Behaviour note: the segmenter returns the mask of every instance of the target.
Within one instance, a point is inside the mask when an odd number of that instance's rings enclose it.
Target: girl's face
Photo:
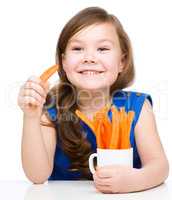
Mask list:
[[[63,65],[63,68],[66,73],[68,80],[79,89],[93,90],[100,89],[109,88],[116,80],[119,72],[121,72],[123,67],[122,64],[122,58],[121,51],[117,34],[115,28],[112,24],[108,23],[103,23],[96,25],[92,25],[83,29],[74,35],[69,41],[62,61]]]

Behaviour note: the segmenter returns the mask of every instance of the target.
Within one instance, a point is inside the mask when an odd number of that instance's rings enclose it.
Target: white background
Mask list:
[[[106,9],[118,17],[131,39],[134,52],[135,65],[136,69],[136,81],[129,89],[144,92],[151,94],[154,104],[154,110],[156,117],[159,133],[170,163],[172,165],[172,156],[170,151],[172,144],[172,130],[170,124],[172,118],[170,114],[172,110],[171,107],[172,97],[170,87],[172,83],[171,73],[172,61],[171,49],[172,45],[172,28],[171,24],[172,14],[172,8],[170,0],[147,0],[141,1],[135,0],[131,1],[117,0],[89,0],[78,1],[74,0],[70,1],[65,0],[61,1],[53,0],[5,0],[0,2],[0,107],[0,180],[26,180],[21,164],[20,151],[22,131],[22,113],[17,104],[17,97],[19,88],[30,75],[38,75],[55,62],[55,50],[58,36],[65,23],[75,14],[80,10],[89,6],[99,6]],[[171,180],[171,171],[169,177]]]

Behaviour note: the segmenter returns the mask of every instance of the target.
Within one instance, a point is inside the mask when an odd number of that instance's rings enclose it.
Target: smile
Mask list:
[[[90,71],[86,70],[86,71],[79,72],[80,74],[85,75],[98,75],[104,73],[101,71],[102,72],[96,71]]]

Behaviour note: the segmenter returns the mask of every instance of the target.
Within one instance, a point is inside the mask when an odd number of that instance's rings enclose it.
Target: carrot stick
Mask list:
[[[103,122],[104,128],[105,133],[104,131],[105,148],[109,148],[111,138],[112,130],[112,124],[110,120],[109,121],[108,112],[107,115],[104,116],[104,121],[103,119],[104,124]]]
[[[45,82],[50,78],[50,76],[54,74],[58,69],[59,68],[58,65],[54,65],[52,66],[45,71],[41,74],[40,79]]]
[[[95,129],[93,124],[91,120],[90,120],[81,112],[77,109],[75,112],[76,115],[90,127],[95,134]]]
[[[124,124],[123,126],[124,122],[124,117],[123,108],[120,108],[119,113],[120,118],[119,116],[120,122],[119,121],[120,125],[120,140],[119,138],[120,142],[119,145],[119,149],[123,149],[124,135],[125,134],[124,131]]]
[[[98,111],[97,111],[93,117],[93,122],[95,130],[97,130],[97,128],[99,124],[99,123],[103,123],[102,119],[107,115],[106,112],[107,114],[110,106],[108,103],[107,105]]]
[[[112,122],[108,121],[108,112],[110,105],[111,104],[107,104],[107,105],[103,107],[103,108],[96,112],[97,113],[93,116],[93,120],[92,121],[87,118],[83,113],[78,110],[75,111],[76,115],[90,127],[96,136],[97,143],[97,147],[100,148],[106,148],[107,144],[107,136],[111,134],[111,123]]]
[[[118,112],[115,106],[112,106],[112,128],[111,139],[109,148],[112,149],[116,149],[118,148],[119,134],[119,123]]]
[[[101,132],[102,134],[101,129],[102,124],[102,120],[101,118],[99,125],[98,123],[98,127],[96,131],[96,135],[97,147],[103,149],[104,148],[103,139],[102,141],[102,136]]]
[[[102,123],[101,130],[101,136],[104,144],[104,148],[108,148],[111,135],[112,129],[111,121],[110,121],[108,116],[109,106],[105,106],[104,112],[102,116],[102,120],[101,125]]]
[[[127,125],[127,115],[124,108],[122,108],[123,123],[122,124],[123,131],[121,132],[123,133],[122,136],[122,143],[121,147],[122,149],[126,149],[130,148],[129,136],[128,131],[129,133]]]
[[[102,148],[104,148],[105,150],[106,146],[106,128],[104,123],[103,121],[100,125],[100,132],[101,142]]]
[[[41,74],[40,79],[44,82],[46,82],[51,75],[55,73],[58,69],[58,66],[57,65],[53,65],[53,66],[49,68],[44,72]],[[27,104],[31,107],[35,107],[36,109],[36,106],[31,104],[32,103]]]
[[[130,139],[131,123],[133,119],[134,115],[134,112],[133,111],[129,111],[128,114],[125,112],[125,109],[121,108],[120,112],[121,116],[121,143],[120,148],[123,149],[129,149],[131,147],[130,140]]]
[[[97,130],[100,119],[96,116],[93,116],[93,122],[95,130]]]

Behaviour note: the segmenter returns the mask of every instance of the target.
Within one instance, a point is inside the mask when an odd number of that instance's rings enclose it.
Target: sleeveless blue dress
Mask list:
[[[145,93],[130,91],[118,90],[112,97],[112,104],[116,106],[117,108],[124,107],[125,107],[126,112],[132,110],[135,112],[135,116],[133,121],[132,124],[130,134],[130,140],[131,146],[133,149],[133,167],[136,168],[140,168],[142,167],[140,158],[137,150],[136,141],[135,143],[134,129],[138,120],[145,99],[148,99],[151,105],[153,106],[152,99],[150,95]],[[80,180],[81,178],[81,173],[78,171],[72,171],[68,170],[70,165],[70,158],[66,155],[65,154],[61,148],[59,143],[57,142],[54,159],[54,167],[51,176],[47,179],[50,180]],[[94,134],[89,126],[81,120],[81,124],[83,128],[86,133],[87,140],[90,142],[92,150],[95,152],[97,147],[95,134]],[[47,113],[51,121],[56,121],[57,119],[57,110],[55,106],[51,106],[53,107],[47,109]],[[111,110],[109,110],[108,115],[110,120],[112,120],[112,114]]]

